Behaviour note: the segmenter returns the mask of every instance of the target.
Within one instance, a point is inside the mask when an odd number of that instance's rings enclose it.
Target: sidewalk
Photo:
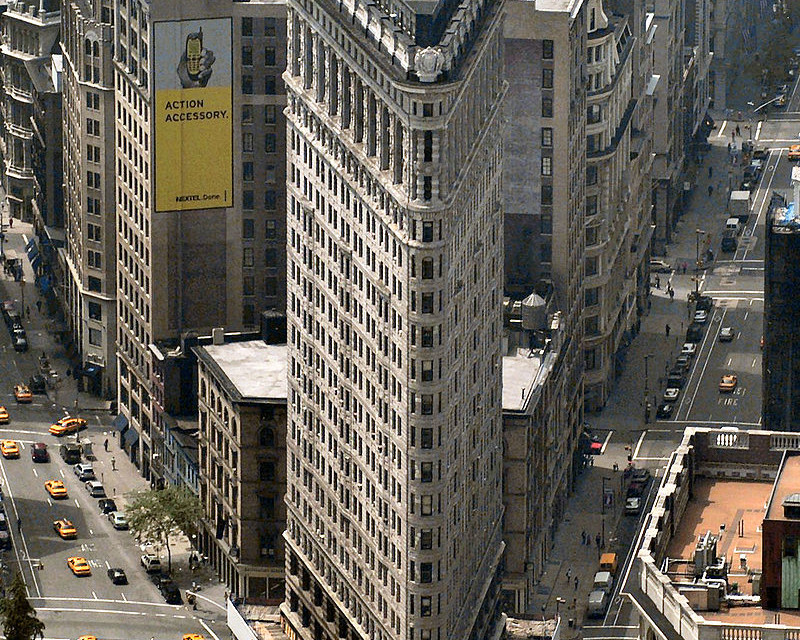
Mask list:
[[[692,308],[687,302],[689,293],[695,289],[694,269],[698,247],[696,229],[706,230],[699,243],[700,255],[710,246],[717,258],[698,272],[701,291],[704,269],[714,267],[719,257],[719,243],[726,218],[729,167],[734,190],[738,185],[742,171],[741,162],[736,166],[731,164],[728,151],[729,128],[718,136],[721,119],[709,139],[712,146],[696,172],[690,196],[665,258],[676,270],[671,274],[659,274],[660,288],[655,287],[656,279],[653,273],[649,313],[642,317],[640,332],[628,348],[623,373],[617,380],[606,406],[601,413],[586,416],[587,421],[598,434],[612,433],[603,455],[591,457],[590,465],[581,471],[564,517],[554,539],[545,572],[537,586],[533,614],[549,617],[561,615],[565,638],[578,637],[585,624],[599,625],[601,620],[585,620],[586,605],[601,550],[618,553],[620,573],[628,550],[631,522],[623,526],[625,489],[621,471],[614,471],[614,464],[621,470],[627,466],[628,446],[633,455],[637,440],[645,427],[645,380],[653,414],[663,391],[663,379],[681,348]],[[603,514],[603,484],[615,492],[614,505]],[[582,544],[582,532],[588,533],[589,545]],[[595,540],[599,533],[604,549],[598,549]],[[674,288],[674,299],[668,295],[667,284]],[[666,337],[666,325],[670,325],[670,334]],[[714,186],[712,194],[708,193],[708,185]],[[660,469],[650,468],[655,475]]]
[[[109,410],[109,402],[78,389],[77,381],[72,375],[68,375],[75,363],[71,361],[63,344],[55,340],[51,329],[53,319],[46,314],[46,305],[37,306],[36,301],[43,300],[36,287],[33,269],[24,251],[25,241],[33,236],[32,225],[14,220],[13,227],[6,230],[4,247],[16,251],[22,259],[25,284],[22,286],[0,270],[0,290],[3,299],[15,299],[24,315],[23,324],[28,335],[30,349],[25,356],[34,362],[42,353],[46,354],[60,381],[57,389],[48,389],[47,398],[54,408],[66,414],[79,415],[89,420],[89,430],[80,433],[79,440],[90,439],[96,460],[92,461],[97,477],[104,485],[108,496],[114,499],[123,512],[128,499],[133,492],[150,489],[149,482],[144,479],[121,446],[119,433],[112,425],[113,415]],[[210,566],[203,565],[192,571],[189,566],[190,541],[182,536],[172,544],[172,576],[184,595],[187,590],[194,589],[198,590],[197,607],[198,615],[205,620],[225,620],[225,585],[220,583]]]

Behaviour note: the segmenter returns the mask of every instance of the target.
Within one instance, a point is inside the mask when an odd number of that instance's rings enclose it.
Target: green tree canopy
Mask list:
[[[130,528],[139,539],[148,540],[166,548],[168,555],[168,567],[171,572],[171,556],[170,537],[182,533],[188,537],[197,530],[197,525],[203,515],[202,505],[197,497],[184,487],[170,485],[163,489],[157,490],[153,489],[136,493],[130,496],[131,501],[126,509],[126,513]]]
[[[0,617],[2,617],[2,627],[6,640],[33,640],[44,637],[45,624],[37,619],[35,610],[28,602],[26,586],[21,574],[17,571],[5,597],[0,600]]]

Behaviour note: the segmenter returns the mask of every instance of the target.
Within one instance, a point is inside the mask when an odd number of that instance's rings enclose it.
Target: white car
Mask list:
[[[110,522],[111,522],[113,527],[118,530],[127,530],[129,526],[126,518],[123,513],[118,511],[114,511],[109,513],[107,517]]]
[[[678,398],[680,391],[678,388],[672,387],[668,387],[663,394],[663,398],[664,402],[674,402]]]
[[[693,357],[696,353],[697,345],[694,343],[688,342],[683,344],[681,351],[681,355],[687,355]]]
[[[656,258],[650,260],[650,271],[654,273],[671,273],[672,267],[665,261],[661,259],[654,259]]]
[[[707,312],[703,310],[697,310],[694,315],[694,322],[700,324],[705,324],[707,320],[708,316]]]

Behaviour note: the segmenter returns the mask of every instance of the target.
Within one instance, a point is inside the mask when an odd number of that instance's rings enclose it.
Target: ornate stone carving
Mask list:
[[[444,56],[439,48],[429,47],[417,51],[414,60],[414,67],[421,82],[435,82],[442,70],[444,65]]]

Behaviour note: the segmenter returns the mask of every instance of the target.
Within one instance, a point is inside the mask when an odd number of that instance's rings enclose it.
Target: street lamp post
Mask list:
[[[648,404],[649,380],[649,375],[648,362],[652,354],[645,354],[644,357],[645,370],[644,389],[645,419],[645,423],[649,423],[649,415],[650,413]]]

